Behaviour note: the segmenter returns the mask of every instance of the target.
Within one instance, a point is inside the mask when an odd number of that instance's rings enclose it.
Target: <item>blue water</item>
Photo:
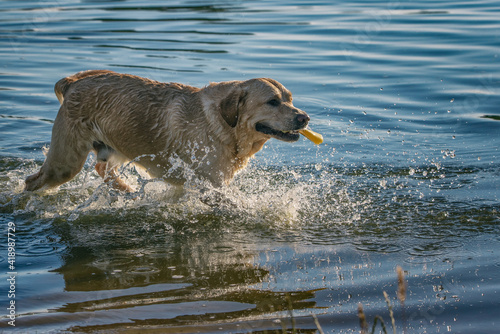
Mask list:
[[[370,326],[378,314],[393,331],[383,291],[388,292],[398,333],[497,333],[500,308],[500,205],[500,4],[494,1],[346,2],[256,1],[124,1],[0,1],[0,218],[3,234],[0,244],[0,328],[19,331],[132,332],[246,333],[250,332],[351,333],[361,331],[356,308],[362,303]],[[310,128],[324,135],[325,143],[317,147],[304,139],[292,144],[271,140],[224,192],[237,204],[212,209],[200,202],[196,188],[177,198],[169,185],[141,179],[132,168],[123,171],[133,182],[146,184],[138,200],[110,193],[93,170],[94,157],[90,157],[82,173],[54,193],[22,193],[24,178],[39,168],[44,160],[42,147],[50,145],[51,128],[59,106],[52,87],[60,78],[85,69],[105,69],[202,87],[210,82],[265,77],[279,79],[294,95],[294,104],[311,115]],[[8,298],[8,222],[16,226],[16,295]],[[409,287],[404,305],[397,300],[396,266],[402,266]],[[12,299],[16,304],[16,327],[10,327],[7,308]]]

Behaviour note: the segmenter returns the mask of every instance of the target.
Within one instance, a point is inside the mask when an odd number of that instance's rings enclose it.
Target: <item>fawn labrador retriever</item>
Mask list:
[[[161,178],[172,184],[181,185],[186,181],[186,166],[199,178],[208,180],[216,187],[229,183],[237,171],[245,167],[250,157],[260,150],[268,139],[273,138],[288,142],[296,142],[299,137],[299,130],[305,129],[310,119],[305,112],[293,106],[291,93],[279,82],[265,78],[215,83],[201,89],[177,83],[163,83],[136,76],[104,70],[91,70],[78,73],[60,80],[55,86],[55,92],[61,105],[53,126],[51,144],[41,170],[25,179],[25,191],[56,187],[72,179],[82,168],[90,151],[94,151],[97,157],[96,171],[104,180],[116,189],[129,192],[133,190],[117,175],[117,167],[128,161],[144,167],[151,176]]]

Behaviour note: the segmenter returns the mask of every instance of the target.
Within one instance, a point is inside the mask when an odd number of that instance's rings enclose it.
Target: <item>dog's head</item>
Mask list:
[[[299,138],[298,130],[305,129],[310,119],[305,112],[293,106],[292,101],[292,94],[281,84],[275,80],[266,78],[260,78],[237,82],[232,82],[233,86],[228,95],[222,99],[219,110],[223,118],[228,125],[237,129],[241,136],[245,132],[245,137],[249,137],[253,141],[274,138],[288,142],[296,142]]]

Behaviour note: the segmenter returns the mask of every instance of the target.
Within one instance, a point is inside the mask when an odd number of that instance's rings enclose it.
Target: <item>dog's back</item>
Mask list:
[[[71,84],[86,77],[105,75],[105,74],[114,73],[113,71],[105,70],[90,70],[86,71],[82,71],[75,74],[71,76],[66,77],[60,80],[55,84],[54,91],[61,105],[64,100],[64,96],[66,92],[69,88]]]

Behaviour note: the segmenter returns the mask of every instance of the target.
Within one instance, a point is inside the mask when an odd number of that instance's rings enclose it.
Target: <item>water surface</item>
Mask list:
[[[222,1],[4,1],[0,2],[0,220],[5,240],[9,221],[16,225],[16,328],[9,326],[6,310],[0,314],[0,327],[22,331],[219,333],[318,332],[318,324],[325,333],[359,333],[358,303],[362,303],[370,325],[379,314],[390,328],[389,312],[382,291],[387,291],[394,310],[398,333],[496,333],[498,327],[500,262],[499,257],[500,131],[500,5],[493,1],[372,2]],[[265,77],[277,79],[293,92],[295,105],[311,114],[311,128],[324,135],[325,143],[317,147],[304,139],[293,145],[271,140],[224,192],[234,203],[213,208],[202,203],[194,181],[180,198],[170,186],[153,180],[145,180],[130,166],[123,171],[131,183],[142,190],[137,201],[109,191],[93,170],[94,157],[89,157],[82,174],[53,193],[22,193],[24,178],[41,167],[59,105],[52,88],[59,78],[87,69],[106,69],[202,87],[210,82]],[[409,293],[403,306],[396,299],[398,265],[405,270]],[[8,244],[0,243],[0,272],[9,273]],[[6,295],[10,284],[3,278],[0,284],[0,306],[5,310],[11,299]]]

